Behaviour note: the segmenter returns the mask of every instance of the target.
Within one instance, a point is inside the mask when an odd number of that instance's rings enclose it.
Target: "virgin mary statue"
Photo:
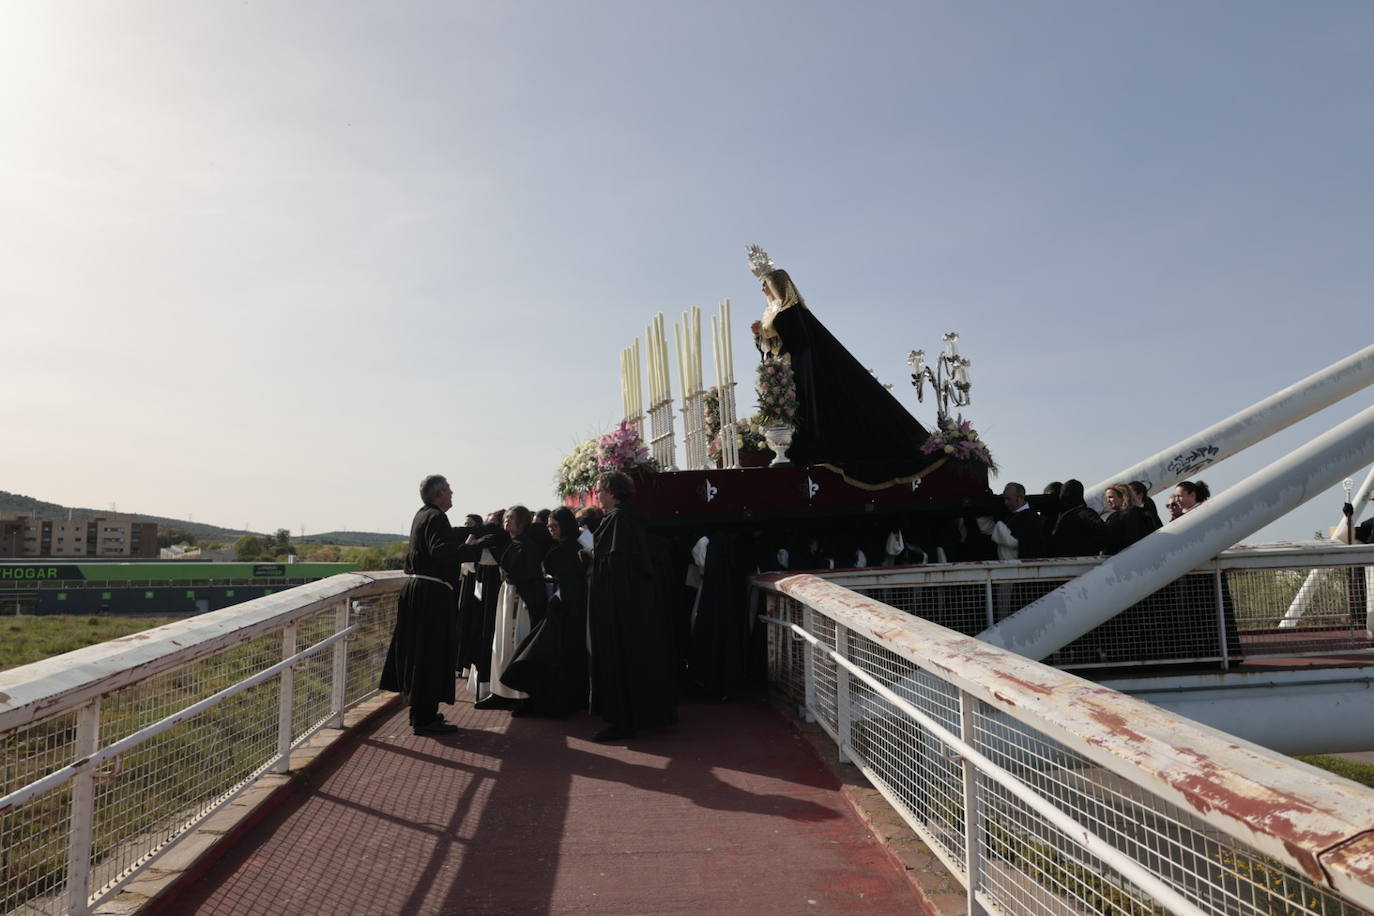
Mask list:
[[[758,331],[760,349],[769,357],[788,357],[793,370],[799,405],[797,427],[787,456],[797,465],[821,465],[841,474],[848,483],[867,489],[876,489],[921,478],[939,458],[919,451],[930,434],[876,378],[833,336],[807,306],[787,272],[776,267],[763,249],[749,246],[751,269],[760,278],[767,303]]]

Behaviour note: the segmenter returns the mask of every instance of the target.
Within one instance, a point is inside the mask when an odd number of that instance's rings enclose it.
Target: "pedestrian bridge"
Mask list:
[[[589,743],[592,720],[536,721],[454,707],[462,730],[453,740],[411,737],[401,712],[374,695],[403,575],[373,572],[332,578],[0,674],[0,912],[125,912],[143,905],[171,912],[913,912],[926,905],[843,799],[835,779],[778,714],[759,702],[687,707],[676,731],[617,748]],[[1214,582],[1217,657],[1183,657],[1170,621],[1203,618],[1150,607],[1049,666],[967,636],[1075,573],[1075,563],[985,564],[757,578],[773,691],[818,725],[965,889],[970,913],[1362,913],[1374,911],[1374,792],[1105,685],[1102,672],[1128,665],[1133,679],[1176,678],[1158,696],[1187,694],[1200,678],[1241,701],[1258,690],[1281,712],[1317,702],[1302,684],[1319,683],[1328,708],[1368,718],[1370,646],[1366,568],[1374,565],[1374,547],[1301,553],[1229,552],[1193,574]],[[216,862],[150,904],[167,859],[213,844],[220,816],[275,781],[287,795],[219,844]],[[321,733],[347,725],[350,734],[301,775],[281,777]],[[1288,685],[1272,674],[1298,666],[1306,673]],[[1244,662],[1223,648],[1238,634]]]

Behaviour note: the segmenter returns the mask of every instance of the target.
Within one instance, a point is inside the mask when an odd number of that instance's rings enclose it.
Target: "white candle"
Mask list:
[[[691,378],[691,329],[690,314],[687,310],[682,315],[683,325],[684,361],[684,398],[692,393]]]
[[[683,392],[684,400],[688,391],[688,384],[686,374],[686,362],[684,348],[683,331],[683,327],[675,323],[675,331],[676,347],[679,369],[679,377]]]
[[[725,380],[726,384],[733,382],[733,350],[731,308],[730,300],[728,298],[723,301],[722,308],[722,331],[725,353]]]
[[[660,401],[666,398],[666,376],[664,369],[662,350],[660,343],[658,327],[656,323],[651,326],[654,332],[653,341],[654,362],[657,381],[657,397]]]
[[[659,339],[661,363],[663,373],[664,389],[664,395],[665,399],[671,399],[671,385],[666,338],[666,323],[664,313],[658,313],[657,318],[659,333]]]
[[[711,320],[712,329],[714,380],[718,389],[722,384],[722,378],[721,374],[722,364],[721,342],[719,322],[718,316],[712,315]]]
[[[649,369],[649,387],[650,391],[649,398],[651,410],[660,398],[660,381],[657,363],[657,350],[654,340],[654,328],[652,323],[646,327],[645,339]]]
[[[642,408],[642,394],[640,348],[639,339],[634,341],[632,363],[634,386],[633,390],[634,404],[634,414],[638,415]]]
[[[629,394],[627,364],[627,357],[626,352],[623,348],[620,357],[620,369],[622,396],[622,402],[623,416],[629,417]]]
[[[700,307],[692,306],[692,333],[694,362],[693,371],[694,391],[700,390],[702,381],[701,372],[702,365],[701,350]]]

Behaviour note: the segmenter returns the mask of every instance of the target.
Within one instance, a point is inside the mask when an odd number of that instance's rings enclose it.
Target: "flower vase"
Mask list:
[[[792,443],[794,431],[793,427],[787,426],[762,427],[761,431],[770,450],[774,452],[775,456],[768,466],[771,467],[790,466],[791,462],[787,459],[786,452]]]

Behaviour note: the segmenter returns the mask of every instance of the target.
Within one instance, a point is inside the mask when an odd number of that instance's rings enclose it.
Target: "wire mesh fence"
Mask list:
[[[70,678],[53,677],[62,667],[52,660],[5,672],[3,687],[30,700],[3,711],[10,721],[29,718],[10,727],[0,725],[0,912],[49,913],[83,912],[109,895],[201,820],[279,762],[283,731],[292,747],[375,691],[393,624],[402,576],[339,576],[141,634],[148,639],[125,660],[90,655],[88,682],[73,687]]]
[[[1370,612],[1374,607],[1374,547],[1332,547],[1319,550],[1234,550],[1171,583],[1044,659],[1047,664],[1066,669],[1204,662],[1230,663],[1243,658],[1300,656],[1335,652],[1374,654],[1374,634],[1370,628]],[[967,635],[975,635],[1050,593],[1101,561],[1087,559],[1009,562],[815,573],[821,577],[913,615]]]
[[[813,696],[811,710],[841,747],[988,912],[1015,914],[1105,913],[1310,914],[1353,916],[1370,912],[1301,869],[1305,853],[1278,837],[1257,838],[1242,830],[1222,830],[1252,799],[1231,796],[1236,812],[1211,812],[1182,805],[1162,792],[1157,772],[1131,766],[1106,751],[1108,726],[1090,732],[1068,723],[1131,717],[1138,701],[1119,695],[1122,709],[1074,719],[1075,676],[993,649],[973,663],[956,634],[913,623],[910,638],[900,635],[891,612],[870,626],[862,625],[862,609],[846,598],[830,603],[808,586],[804,599],[769,594],[775,639],[804,638],[809,661],[776,655],[773,675],[790,695]],[[1267,766],[1276,760],[1291,763],[1290,779],[1351,823],[1352,837],[1374,824],[1374,792],[1257,748]],[[1228,772],[1245,767],[1243,754],[1228,760],[1225,741],[1215,743],[1217,759],[1199,759],[1191,778],[1218,781],[1216,792],[1197,790],[1220,806],[1233,789],[1220,785]],[[1211,746],[1204,731],[1182,719],[1170,721],[1168,734],[1176,743],[1200,749]],[[1292,783],[1255,790],[1265,802],[1292,797]],[[798,690],[794,676],[800,668],[816,679]],[[1008,688],[1019,681],[1027,686],[1019,697]],[[1374,901],[1374,886],[1364,884],[1365,895]],[[1033,684],[1026,671],[1044,672]],[[796,632],[810,619],[808,636]]]

